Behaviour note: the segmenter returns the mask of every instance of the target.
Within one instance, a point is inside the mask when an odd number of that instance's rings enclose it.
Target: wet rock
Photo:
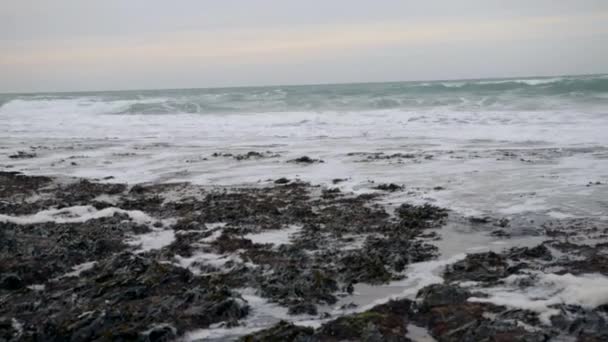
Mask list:
[[[262,295],[284,305],[291,306],[307,303],[308,309],[312,311],[311,305],[320,304],[334,304],[337,300],[334,294],[338,289],[338,283],[332,277],[322,270],[318,269],[307,270],[297,266],[296,264],[290,264],[282,269],[276,270],[273,274],[259,277],[260,286]]]
[[[385,183],[375,186],[374,189],[391,192],[399,191],[403,189],[403,186],[398,185],[393,183],[387,184],[383,184]]]
[[[324,163],[324,161],[323,160],[310,158],[309,156],[303,156],[295,159],[289,160],[288,161],[288,162],[293,163],[310,164],[317,163]]]
[[[473,223],[474,224],[486,224],[491,222],[491,218],[486,216],[487,217],[469,217],[469,222]]]
[[[608,256],[604,255],[600,253],[593,253],[584,259],[580,260],[564,260],[556,263],[556,265],[562,266],[566,270],[559,273],[567,272],[574,274],[595,273],[599,273],[608,276]]]
[[[15,186],[15,191],[7,190],[9,206],[2,207],[12,216],[18,210],[33,213],[53,207],[92,205],[99,209],[111,206],[126,210],[137,210],[164,220],[155,227],[137,224],[124,214],[79,223],[59,224],[51,222],[29,225],[4,224],[0,232],[0,273],[13,273],[22,279],[23,285],[44,284],[44,291],[25,290],[12,292],[10,299],[0,305],[0,317],[15,317],[24,324],[24,334],[46,340],[92,340],[101,338],[129,340],[141,339],[158,340],[179,338],[183,332],[221,322],[222,326],[233,326],[249,314],[249,306],[232,288],[251,288],[270,301],[288,308],[291,314],[318,314],[317,305],[335,304],[341,291],[352,292],[354,282],[383,283],[400,277],[407,264],[432,258],[435,254],[435,248],[418,240],[426,228],[438,227],[447,213],[433,206],[409,206],[396,218],[389,215],[377,201],[381,193],[355,195],[335,189],[322,188],[298,181],[252,188],[217,188],[199,187],[182,183],[138,185],[131,188],[118,184],[100,184],[89,181],[58,182],[0,173],[0,190]],[[132,236],[149,232],[154,228],[174,229],[175,239],[169,246],[135,255],[125,241]],[[272,234],[293,225],[298,228],[286,244],[258,244],[242,237],[249,233]],[[366,322],[360,331],[369,340],[389,336],[383,321],[358,317],[357,321]],[[198,253],[206,253],[219,260],[208,262],[203,258],[189,265],[199,276],[175,264]],[[17,189],[27,188],[41,192],[44,198],[24,205]],[[61,277],[76,266],[96,261],[93,268],[69,277]],[[211,228],[205,224],[209,222],[226,224]],[[397,317],[387,313],[384,318]]]
[[[403,204],[396,209],[396,214],[401,219],[400,224],[401,225],[408,228],[414,228],[423,229],[442,224],[444,219],[448,216],[447,210],[445,209],[434,206],[427,203],[421,206],[417,206],[409,204]]]
[[[504,228],[508,226],[510,222],[508,219],[504,218],[503,218],[498,221],[497,225],[503,228]]]
[[[143,342],[166,342],[175,340],[177,337],[177,330],[170,325],[162,324],[163,325],[154,326],[147,331],[140,334],[140,339]]]
[[[18,172],[0,172],[0,198],[4,199],[8,199],[15,195],[29,196],[33,192],[37,191],[51,183],[52,179],[48,177],[38,176],[26,176]]]
[[[548,261],[551,261],[553,258],[552,254],[545,244],[541,244],[534,247],[530,247],[514,248],[509,251],[508,254],[510,258],[515,260],[524,259],[536,259]]]
[[[426,287],[420,290],[417,295],[417,298],[422,301],[421,308],[424,310],[428,310],[434,307],[458,304],[464,303],[471,296],[470,292],[460,287],[441,284],[434,284]]]
[[[306,342],[319,341],[312,336],[314,333],[314,329],[309,327],[301,327],[285,321],[281,321],[270,328],[246,336],[240,339],[243,342],[281,342],[285,341]]]
[[[429,244],[413,239],[414,235],[410,235],[399,232],[389,233],[386,238],[379,238],[371,237],[367,239],[363,249],[363,253],[379,257],[383,264],[391,267],[394,273],[398,273],[402,272],[407,264],[418,262],[430,259],[436,255],[437,248]]]
[[[84,205],[98,196],[103,194],[108,195],[115,195],[126,191],[127,186],[123,184],[101,183],[94,183],[87,180],[80,180],[80,181],[61,187],[56,195],[59,199],[72,205]]]
[[[485,324],[487,320],[484,316],[486,312],[498,311],[491,305],[472,303],[466,301],[471,294],[467,291],[457,286],[446,285],[442,284],[436,284],[424,288],[419,291],[418,297],[422,302],[418,313],[415,317],[418,324],[427,327],[432,336],[441,341],[476,341],[481,340],[494,341],[493,336],[496,331],[489,329],[479,328]],[[519,335],[513,335],[514,338]]]
[[[253,243],[251,240],[237,237],[227,234],[222,234],[214,241],[212,243],[213,246],[217,247],[219,253],[223,254],[243,249],[250,249],[253,247]]]
[[[363,341],[410,341],[405,336],[407,333],[407,316],[404,317],[391,311],[371,310],[369,311],[339,318],[323,325],[315,335],[322,341],[331,339],[339,341],[352,341],[356,340]]]
[[[377,255],[369,255],[362,251],[360,252],[354,252],[343,257],[339,263],[341,266],[340,271],[343,281],[350,284],[355,283],[361,283],[380,284],[388,282],[392,278],[392,274],[382,261],[381,257]]]
[[[349,153],[346,155],[351,156],[366,156],[367,161],[368,160],[383,160],[398,159],[396,160],[403,159],[412,159],[416,158],[416,155],[408,153],[401,153],[385,154],[384,152],[370,153],[364,153],[360,152],[362,153]]]
[[[580,340],[593,341],[600,341],[608,339],[608,322],[606,316],[606,312],[602,312],[602,310],[588,310],[578,307],[569,306],[561,308],[560,314],[552,317],[551,320],[552,325],[562,331],[567,332],[574,336],[581,336]]]
[[[191,257],[197,249],[195,246],[206,234],[199,232],[188,232],[186,233],[175,234],[175,240],[166,248],[161,252],[170,259],[177,255],[184,257]]]
[[[0,317],[0,341],[19,341],[22,334],[16,326],[14,321],[8,318]]]
[[[341,195],[341,190],[338,188],[330,188],[328,189],[324,189],[322,192],[322,193],[321,197],[325,199],[333,199]]]
[[[511,269],[505,257],[493,252],[486,252],[488,253],[468,254],[466,258],[453,264],[446,269],[445,278],[448,281],[452,281],[459,280],[464,281],[468,280],[473,281],[490,282],[494,282],[511,274],[515,270]]]
[[[29,159],[34,158],[37,156],[36,153],[31,152],[33,153],[23,151],[19,151],[14,154],[10,155],[9,154],[9,158],[14,159]]]
[[[318,311],[316,305],[309,303],[298,303],[300,304],[295,304],[290,306],[288,312],[291,315],[299,315],[304,314],[313,315],[317,315]]]
[[[204,222],[201,222],[195,218],[191,217],[184,217],[186,218],[179,219],[172,227],[173,230],[178,231],[203,231],[207,228]]]
[[[489,234],[492,236],[501,237],[510,237],[510,234],[504,230],[500,229],[498,229],[493,231]]]
[[[227,153],[214,152],[212,155],[212,157],[233,157],[233,154]]]
[[[0,315],[13,315],[24,322],[24,331],[27,336],[36,336],[43,340],[71,340],[80,341],[101,339],[120,340],[132,340],[145,335],[152,340],[161,340],[182,334],[184,331],[207,326],[217,322],[235,322],[248,314],[249,308],[245,301],[238,295],[226,288],[208,283],[206,279],[194,277],[188,270],[157,262],[129,253],[121,253],[101,261],[89,272],[85,272],[78,278],[66,278],[59,282],[48,282],[45,292],[38,293],[25,292],[0,309]],[[167,324],[176,328],[167,330]],[[72,300],[65,300],[68,293]],[[31,296],[37,296],[35,302]]]
[[[242,155],[236,155],[234,158],[237,160],[244,160],[254,158],[261,158],[265,156],[262,153],[254,151],[251,151],[247,153]]]
[[[392,301],[375,307],[368,311],[341,317],[324,324],[317,329],[298,327],[286,322],[281,322],[271,328],[244,337],[241,341],[411,341],[406,337],[409,318],[413,309],[413,301],[405,300]]]
[[[2,224],[5,239],[0,240],[0,272],[17,274],[25,284],[38,284],[71,271],[73,266],[108,256],[128,248],[124,240],[136,231],[147,230],[132,222],[124,221],[122,216],[116,216],[96,219],[81,223],[70,223],[62,224],[51,222],[26,225],[7,223]]]
[[[24,284],[22,280],[19,276],[15,274],[10,273],[8,274],[4,274],[0,275],[0,288],[8,290],[16,290],[20,289],[24,287]]]
[[[256,159],[267,158],[275,158],[280,157],[280,155],[269,151],[263,152],[250,151],[249,153],[236,155],[235,154],[234,159],[241,161],[240,160]]]

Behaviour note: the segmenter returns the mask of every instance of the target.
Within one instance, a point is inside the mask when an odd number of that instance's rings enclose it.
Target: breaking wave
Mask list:
[[[608,107],[608,76],[603,75],[571,76],[546,78],[503,79],[419,82],[286,86],[234,88],[127,91],[78,93],[0,95],[0,114],[17,115],[45,114],[180,114],[184,113],[195,114],[301,112],[341,112],[398,109],[409,111],[422,111],[432,109],[446,109],[454,111],[513,111],[558,110],[574,108],[605,111]]]

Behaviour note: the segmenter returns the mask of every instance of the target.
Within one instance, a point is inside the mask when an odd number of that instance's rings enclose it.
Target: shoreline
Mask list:
[[[544,222],[524,219],[503,222],[499,217],[466,217],[432,205],[384,204],[385,198],[398,189],[387,184],[374,192],[357,194],[282,178],[259,187],[206,187],[185,183],[135,185],[100,183],[78,178],[54,178],[5,172],[0,174],[2,245],[1,333],[9,339],[56,338],[93,339],[105,336],[150,340],[233,338],[266,328],[245,338],[249,340],[283,339],[287,336],[322,340],[360,336],[403,339],[410,333],[427,334],[440,341],[456,341],[465,336],[505,336],[538,339],[565,335],[600,339],[605,338],[608,292],[602,287],[607,278],[608,222],[592,219],[555,219]],[[466,247],[455,242],[463,226],[472,230],[470,236],[490,236],[498,242],[493,251],[461,251],[445,261],[448,251]],[[589,283],[597,290],[591,300],[580,291]],[[317,327],[304,329],[281,320]],[[530,247],[519,247],[525,239],[530,240]],[[571,294],[567,299],[555,293]]]

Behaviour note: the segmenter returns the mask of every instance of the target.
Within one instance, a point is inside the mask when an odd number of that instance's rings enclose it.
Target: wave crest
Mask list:
[[[575,108],[593,108],[608,109],[608,76],[597,76],[451,81],[325,85],[216,89],[202,89],[135,91],[62,94],[0,95],[0,115],[114,114],[119,115],[142,114],[201,114],[290,112],[294,111],[313,112],[345,112],[393,109],[417,111],[442,109],[454,111],[553,110]]]

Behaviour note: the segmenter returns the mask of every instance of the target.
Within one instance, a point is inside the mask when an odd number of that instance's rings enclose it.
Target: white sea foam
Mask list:
[[[60,278],[72,277],[76,277],[80,276],[81,273],[91,269],[98,263],[95,261],[90,261],[92,262],[87,262],[77,265],[73,267],[71,272],[69,272],[59,277]]]
[[[407,188],[408,196],[424,200],[430,199],[457,210],[482,213],[503,210],[508,216],[517,211],[552,211],[585,215],[603,209],[596,203],[601,187],[585,188],[587,182],[607,180],[608,158],[602,157],[602,146],[608,146],[608,120],[606,116],[586,109],[500,110],[465,111],[433,107],[422,110],[396,109],[361,111],[303,111],[219,114],[109,115],[93,110],[99,98],[66,100],[85,103],[67,105],[60,99],[37,99],[45,103],[25,104],[23,99],[10,101],[0,107],[1,138],[6,149],[0,151],[0,163],[31,174],[58,174],[94,178],[115,177],[110,181],[131,183],[150,182],[188,181],[200,184],[240,185],[286,177],[334,186],[331,181],[335,178],[349,178],[336,186],[346,190],[370,191],[369,180],[414,185],[422,190]],[[432,159],[385,160],[361,162],[362,157],[348,156],[348,152],[402,152],[433,155]],[[278,153],[281,157],[238,161],[231,158],[212,158],[213,152],[246,153],[251,150]],[[10,160],[9,155],[24,149],[24,140],[30,146],[45,145],[48,149],[36,149],[37,158]],[[499,149],[511,149],[534,162],[521,162],[519,158],[497,161],[495,152]],[[325,163],[306,166],[285,162],[303,155],[324,159]],[[536,191],[537,195],[533,202],[512,190],[524,192]],[[87,156],[76,161],[76,166],[67,161],[70,156]],[[432,191],[437,184],[446,187],[446,191]],[[50,105],[69,108],[46,111]],[[110,101],[119,107],[127,104]],[[53,113],[51,122],[47,113]]]
[[[175,241],[175,234],[174,230],[170,229],[153,229],[151,232],[132,236],[132,237],[127,240],[127,244],[137,247],[136,252],[139,253],[143,253],[148,251],[161,249],[169,245]]]
[[[46,289],[46,285],[42,284],[35,284],[31,285],[28,285],[27,288],[34,291],[44,291]]]
[[[273,245],[289,244],[291,239],[295,234],[299,233],[302,227],[297,225],[293,225],[283,229],[273,230],[267,230],[257,233],[253,233],[244,235],[244,239],[250,239],[253,243],[264,244],[275,244]]]
[[[222,229],[216,229],[208,236],[199,240],[199,242],[208,244],[209,243],[213,242],[219,238],[222,234]]]
[[[436,342],[436,341],[430,334],[427,329],[418,326],[413,324],[408,324],[407,329],[407,333],[406,337],[413,341],[418,342]]]
[[[12,328],[16,331],[16,333],[14,337],[17,340],[22,336],[24,331],[23,324],[16,319],[14,318],[11,319],[11,324]]]
[[[469,298],[469,301],[490,303],[498,305],[528,310],[538,313],[540,321],[547,325],[551,324],[550,318],[554,315],[559,313],[559,309],[553,306],[558,305],[577,305],[587,309],[592,309],[604,304],[608,304],[608,277],[598,274],[585,274],[576,276],[571,274],[560,275],[556,274],[547,274],[540,272],[533,272],[534,286],[521,288],[518,285],[522,278],[528,277],[520,275],[513,275],[505,279],[505,286],[475,289],[489,295],[489,298],[473,297]]]
[[[78,223],[85,222],[92,219],[97,219],[106,217],[110,217],[116,214],[125,214],[129,216],[131,220],[139,224],[149,224],[157,221],[141,211],[135,210],[125,210],[113,207],[106,208],[99,210],[92,206],[73,206],[60,209],[50,209],[44,210],[32,215],[20,216],[13,216],[0,214],[0,222],[7,222],[24,225],[49,222],[62,223]]]
[[[243,263],[242,261],[237,255],[233,254],[220,254],[205,252],[198,252],[189,257],[183,257],[179,255],[176,255],[175,258],[179,266],[181,267],[190,269],[193,273],[198,274],[200,273],[199,269],[193,265],[197,264],[206,264],[218,268],[222,268],[230,261]]]
[[[289,320],[297,324],[308,323],[315,325],[322,321],[315,316],[303,315],[295,316],[289,315],[287,309],[275,303],[272,303],[265,299],[257,295],[255,289],[246,288],[238,290],[242,297],[250,306],[251,310],[249,314],[245,319],[241,321],[241,325],[237,327],[226,327],[220,324],[206,329],[201,329],[184,334],[183,341],[218,340],[225,340],[236,339],[237,337],[263,329],[282,320]]]
[[[393,281],[386,284],[378,285],[372,285],[360,283],[354,285],[354,295],[342,298],[329,310],[333,315],[339,315],[368,310],[377,305],[385,303],[391,300],[405,298],[414,299],[418,291],[424,287],[429,285],[441,283],[445,280],[442,275],[446,266],[465,258],[467,254],[461,253],[443,259],[433,260],[423,262],[415,263],[408,265],[405,272],[406,276],[403,280]],[[343,306],[351,303],[358,305],[353,309],[343,309]]]

